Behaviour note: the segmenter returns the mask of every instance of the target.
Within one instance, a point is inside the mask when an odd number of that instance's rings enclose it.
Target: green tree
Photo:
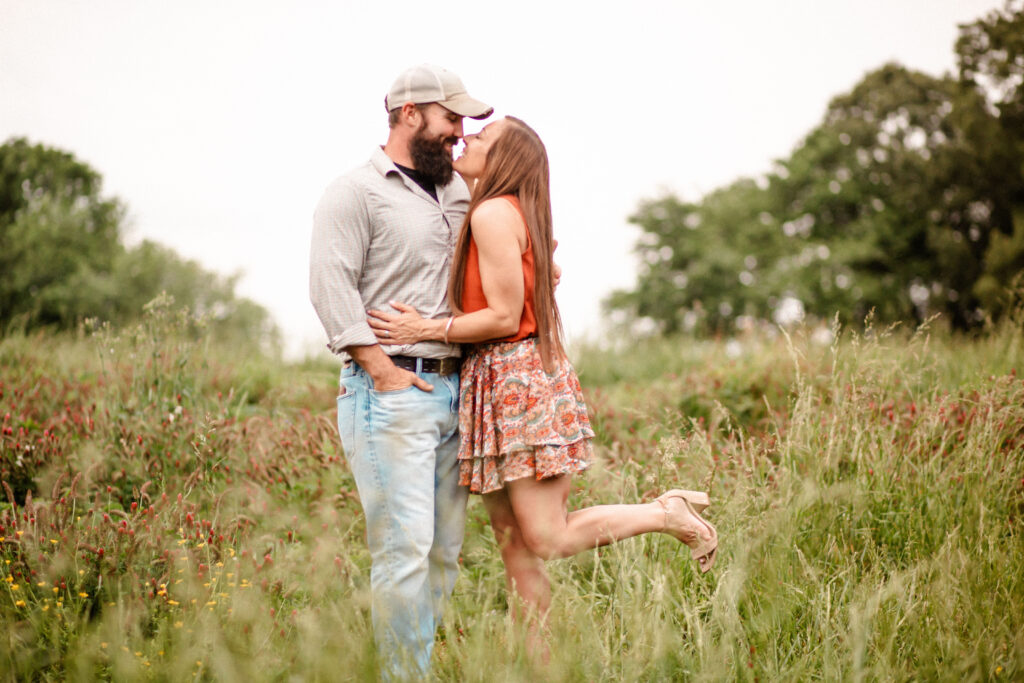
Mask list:
[[[961,80],[984,96],[989,106],[998,113],[1001,144],[1011,147],[1017,162],[1017,169],[1008,171],[1009,179],[1024,177],[1024,1],[1006,2],[1003,10],[995,10],[975,22],[962,26],[956,46],[957,59]],[[984,271],[972,291],[985,308],[995,314],[1001,313],[1007,301],[1005,288],[1024,273],[1024,183],[1010,181],[1006,185],[1008,203],[1013,207],[1009,219],[1002,217],[1003,229],[993,235],[984,257]]]
[[[177,304],[206,319],[215,337],[272,351],[279,347],[279,334],[266,309],[234,294],[237,277],[226,277],[204,270],[197,262],[183,259],[172,250],[148,241],[128,250],[120,240],[124,210],[119,200],[102,196],[102,176],[67,152],[15,138],[0,147],[0,326],[15,324],[30,327],[70,328],[87,316],[121,323],[140,316],[146,303],[165,291]]]
[[[630,220],[641,227],[643,234],[635,250],[640,258],[640,276],[635,290],[614,292],[606,303],[607,308],[629,311],[630,316],[653,319],[665,333],[694,328],[704,332],[723,329],[738,316],[764,317],[776,303],[774,291],[763,286],[763,275],[779,257],[782,247],[779,230],[774,218],[776,197],[750,180],[743,180],[711,193],[698,203],[686,203],[671,195],[644,202]]]
[[[868,74],[850,91],[832,100],[822,121],[761,184],[742,180],[690,204],[669,196],[643,203],[631,219],[645,231],[637,248],[642,265],[636,289],[614,293],[605,305],[655,320],[666,332],[696,320],[720,330],[739,315],[770,318],[788,297],[801,301],[814,314],[828,319],[837,311],[846,322],[860,321],[871,308],[882,321],[922,319],[939,312],[956,327],[967,328],[1000,313],[1007,287],[1024,268],[1024,14],[1020,1],[963,28],[957,46],[961,75],[938,78],[891,63]]]
[[[30,145],[25,139],[13,139],[0,147],[0,273],[0,322],[19,320],[28,325],[46,324],[65,326],[85,315],[111,316],[112,270],[123,249],[119,240],[123,210],[118,201],[101,197],[101,179],[98,173],[68,153],[39,145]]]

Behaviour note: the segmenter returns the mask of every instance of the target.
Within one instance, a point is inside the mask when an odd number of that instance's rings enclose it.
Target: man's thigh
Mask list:
[[[392,392],[375,391],[369,378],[363,371],[350,369],[342,372],[341,385],[345,392],[338,399],[339,431],[349,464],[352,469],[369,525],[391,525],[390,536],[400,533],[416,545],[429,544],[433,534],[437,458],[442,443],[449,435],[445,426],[451,422],[452,401],[443,395],[445,391],[424,392],[414,387]]]

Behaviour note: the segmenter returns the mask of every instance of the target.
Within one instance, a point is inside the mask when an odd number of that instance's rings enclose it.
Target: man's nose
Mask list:
[[[455,125],[454,135],[462,139],[464,136],[463,122],[460,119]]]

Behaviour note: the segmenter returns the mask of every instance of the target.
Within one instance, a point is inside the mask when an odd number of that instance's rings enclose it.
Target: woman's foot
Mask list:
[[[670,497],[679,497],[684,498],[689,501],[696,513],[700,513],[710,506],[710,500],[709,496],[706,492],[685,490],[681,489],[673,489],[664,493],[656,499],[660,502]]]
[[[695,493],[675,490],[665,493],[656,500],[663,509],[665,514],[664,531],[691,548],[691,554],[703,573],[710,570],[716,558],[718,541],[716,529],[701,516],[695,508],[690,496],[684,494]],[[709,503],[704,503],[703,508]]]

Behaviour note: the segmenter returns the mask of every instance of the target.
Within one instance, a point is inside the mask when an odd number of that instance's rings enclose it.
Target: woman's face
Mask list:
[[[490,148],[499,137],[506,123],[506,119],[499,119],[485,126],[479,133],[464,136],[465,145],[461,155],[453,162],[453,168],[465,178],[477,179],[481,176],[485,166],[487,153]]]

